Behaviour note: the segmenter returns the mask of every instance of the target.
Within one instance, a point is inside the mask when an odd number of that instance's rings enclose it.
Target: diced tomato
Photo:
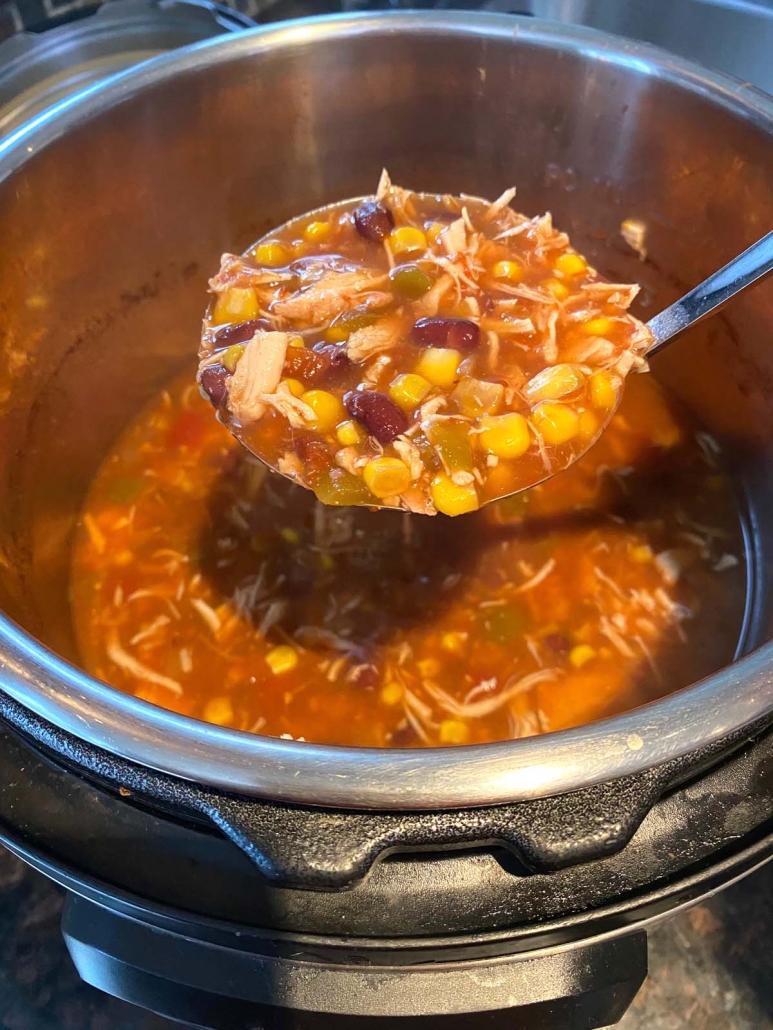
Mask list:
[[[207,435],[211,418],[208,412],[204,414],[192,411],[184,411],[172,426],[168,432],[166,440],[167,445],[173,447],[197,447],[203,442]]]

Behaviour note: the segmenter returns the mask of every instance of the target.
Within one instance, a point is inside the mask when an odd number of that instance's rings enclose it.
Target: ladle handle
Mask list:
[[[693,289],[683,297],[652,318],[647,324],[656,338],[648,353],[648,357],[656,353],[687,327],[698,322],[721,307],[737,294],[773,271],[773,232],[771,232]]]

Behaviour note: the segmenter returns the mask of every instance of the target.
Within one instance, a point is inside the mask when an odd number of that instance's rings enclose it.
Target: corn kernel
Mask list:
[[[435,245],[439,245],[441,235],[447,227],[447,224],[439,222],[431,222],[426,228],[426,235],[430,242]]]
[[[460,654],[464,650],[468,637],[467,633],[456,631],[451,631],[442,634],[440,643],[444,650],[448,651],[455,654]]]
[[[421,402],[433,386],[424,376],[413,373],[406,373],[396,377],[389,386],[388,392],[391,399],[401,408],[406,411],[413,411]]]
[[[306,392],[306,388],[302,382],[293,378],[287,378],[283,380],[284,384],[295,397],[299,398]]]
[[[568,252],[560,255],[556,260],[554,266],[559,271],[568,275],[578,275],[584,273],[587,269],[587,264],[583,257],[576,253]]]
[[[303,235],[306,241],[318,243],[325,241],[329,236],[332,228],[328,222],[320,221],[312,221],[304,228]]]
[[[441,664],[436,658],[428,658],[420,659],[416,662],[416,666],[419,676],[423,679],[430,679],[438,675],[441,669]]]
[[[325,433],[333,430],[338,423],[346,419],[346,410],[339,399],[327,391],[314,389],[304,392],[300,399],[311,407],[315,415],[314,420],[309,423],[310,428],[318,432]]]
[[[585,644],[579,644],[572,648],[569,654],[569,661],[573,667],[579,669],[589,661],[593,659],[596,655],[595,649],[589,645]]]
[[[558,446],[567,442],[574,438],[579,433],[579,418],[576,412],[567,405],[560,402],[548,401],[543,401],[533,409],[532,416],[536,428],[546,443],[552,446]]]
[[[555,400],[575,392],[583,385],[585,377],[582,372],[577,366],[570,364],[558,364],[547,368],[533,377],[526,385],[525,392],[532,402],[542,400]]]
[[[391,250],[393,254],[397,255],[414,251],[425,250],[427,247],[427,240],[425,234],[418,229],[413,227],[405,226],[394,229],[390,234],[389,241]]]
[[[233,373],[245,350],[245,345],[241,344],[234,344],[225,349],[219,356],[220,363],[230,372]]]
[[[296,650],[292,647],[288,645],[279,645],[271,650],[266,654],[265,659],[271,670],[274,675],[279,675],[290,671],[296,667],[298,663],[298,655]]]
[[[456,745],[464,744],[469,740],[470,734],[469,728],[463,721],[450,719],[442,721],[439,728],[439,740],[441,744]]]
[[[505,279],[513,282],[517,282],[522,278],[523,270],[519,263],[511,260],[502,260],[495,263],[491,271],[493,276],[499,279]]]
[[[324,571],[332,571],[336,566],[335,558],[328,552],[324,551],[318,554],[317,559],[318,566]]]
[[[480,506],[474,484],[458,485],[445,473],[439,473],[431,482],[431,494],[433,502],[438,511],[449,516],[456,516],[475,510]]]
[[[268,241],[257,246],[253,251],[256,261],[265,267],[272,268],[280,267],[288,263],[291,258],[291,254],[289,248],[284,244],[278,241]]]
[[[346,420],[336,427],[336,437],[339,443],[344,447],[355,446],[364,441],[365,437],[364,431],[354,421]]]
[[[248,321],[257,317],[259,312],[258,300],[255,292],[251,287],[244,288],[232,287],[222,293],[218,294],[213,313],[213,321],[217,324]]]
[[[295,348],[305,348],[305,342],[302,336],[291,336],[288,340],[288,346]]]
[[[449,348],[438,348],[430,347],[423,351],[416,366],[415,372],[426,379],[433,385],[446,389],[451,387],[456,380],[458,367],[462,359],[461,353],[457,350]]]
[[[203,711],[202,716],[205,721],[219,725],[226,725],[233,721],[234,715],[232,703],[227,696],[212,698],[205,706]]]
[[[512,412],[498,416],[484,416],[480,421],[481,431],[479,435],[480,444],[488,453],[493,454],[500,458],[520,458],[528,450],[531,443],[531,437],[527,419],[519,413]]]
[[[649,545],[645,544],[629,545],[628,552],[631,560],[639,564],[646,564],[653,561],[654,555],[652,550]]]
[[[588,320],[582,324],[581,330],[585,335],[605,337],[614,327],[614,323],[612,319],[607,317],[597,317]]]
[[[604,370],[600,370],[592,374],[588,382],[591,400],[594,406],[603,410],[610,410],[614,408],[617,402],[620,380],[615,376]]]
[[[579,432],[582,437],[586,439],[590,439],[596,435],[600,428],[600,423],[598,418],[591,410],[587,409],[579,413]]]
[[[300,542],[300,536],[298,532],[291,527],[283,527],[280,532],[281,538],[287,543],[294,546]]]
[[[662,413],[658,419],[654,421],[654,425],[651,430],[652,439],[656,446],[666,449],[674,447],[680,440],[682,436],[681,430],[677,423],[666,413]]]
[[[407,465],[398,458],[383,456],[372,459],[363,469],[363,477],[366,485],[373,495],[380,498],[395,496],[399,494],[411,484],[411,474]]]
[[[566,284],[557,279],[552,278],[547,280],[543,284],[544,288],[548,290],[557,301],[563,301],[568,297],[571,291]]]
[[[400,683],[392,682],[385,685],[380,692],[380,699],[386,704],[392,706],[399,704],[403,697],[404,693],[404,689]]]

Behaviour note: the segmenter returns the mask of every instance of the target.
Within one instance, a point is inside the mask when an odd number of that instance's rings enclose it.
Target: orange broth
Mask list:
[[[83,664],[89,672],[124,691],[188,716],[254,732],[335,744],[394,747],[487,742],[569,727],[627,709],[679,688],[730,661],[740,633],[746,580],[740,520],[731,489],[717,463],[715,442],[695,429],[650,375],[632,375],[621,408],[600,441],[576,465],[533,490],[459,518],[419,518],[406,512],[329,507],[266,468],[237,444],[185,376],[154,400],[121,435],[95,477],[79,523],[72,572],[72,604]]]

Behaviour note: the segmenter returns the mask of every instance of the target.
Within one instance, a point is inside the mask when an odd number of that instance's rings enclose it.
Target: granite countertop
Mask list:
[[[650,944],[650,976],[619,1028],[625,1030],[768,1030],[773,1027],[773,948],[770,943],[773,920],[773,863],[699,906],[673,917],[652,934]],[[58,929],[63,897],[59,889],[0,847],[0,1027],[4,1030],[173,1030],[178,1025],[106,996],[80,982],[70,961]]]

